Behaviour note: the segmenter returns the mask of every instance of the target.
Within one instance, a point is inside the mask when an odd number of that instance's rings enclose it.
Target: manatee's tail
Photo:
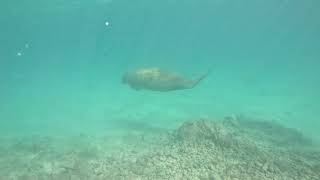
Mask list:
[[[206,73],[194,80],[193,79],[191,86],[190,84],[190,88],[194,88],[196,86],[204,79],[211,73],[211,69],[209,69]]]

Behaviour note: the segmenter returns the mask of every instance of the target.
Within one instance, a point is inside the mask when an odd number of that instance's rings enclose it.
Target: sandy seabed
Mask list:
[[[177,130],[153,133],[128,130],[126,133],[108,134],[100,136],[92,136],[84,134],[61,137],[53,136],[9,137],[2,137],[0,149],[0,180],[7,180],[166,180],[284,180],[320,180],[320,150],[319,145],[296,130],[284,127],[274,122],[259,120],[241,116],[231,116],[221,120],[212,120],[202,119],[183,123]]]

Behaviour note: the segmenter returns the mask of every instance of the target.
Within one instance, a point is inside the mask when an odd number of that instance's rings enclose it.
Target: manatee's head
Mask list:
[[[141,88],[141,84],[139,82],[139,77],[137,77],[137,75],[133,72],[126,72],[122,77],[122,83],[125,84],[129,85],[132,88],[136,90],[140,90]]]
[[[127,71],[122,77],[122,83],[124,84],[128,83],[129,74]]]

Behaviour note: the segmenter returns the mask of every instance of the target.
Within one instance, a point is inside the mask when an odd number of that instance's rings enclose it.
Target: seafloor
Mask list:
[[[231,116],[221,120],[198,120],[183,123],[178,129],[172,131],[148,133],[136,131],[127,131],[126,135],[115,135],[91,136],[84,134],[71,137],[34,136],[21,138],[1,137],[0,156],[0,180],[7,180],[144,180],[240,180],[320,180],[320,149],[317,144],[296,130],[284,127],[274,122],[259,120],[243,117],[235,117]]]

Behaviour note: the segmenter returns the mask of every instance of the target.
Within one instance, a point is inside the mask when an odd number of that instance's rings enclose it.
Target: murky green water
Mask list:
[[[319,140],[320,93],[320,36],[320,2],[316,0],[247,0],[243,1],[229,0],[167,0],[163,1],[95,0],[50,1],[2,0],[0,6],[0,144],[0,178],[5,179],[80,179],[119,178],[115,170],[106,168],[93,177],[90,168],[98,164],[102,167],[104,163],[89,164],[95,159],[106,159],[105,154],[110,155],[110,148],[115,151],[116,156],[120,156],[122,149],[137,151],[131,158],[145,157],[144,150],[153,151],[152,147],[162,146],[162,140],[154,145],[149,144],[148,137],[175,131],[185,122],[201,119],[221,120],[227,117],[249,117],[258,120],[273,121],[285,127],[296,129],[315,142]],[[158,67],[175,72],[192,79],[212,68],[212,73],[193,89],[169,92],[137,91],[121,83],[122,75],[129,70],[142,67]],[[167,176],[151,176],[160,172],[143,173],[132,170],[133,176],[123,175],[123,179],[163,179]],[[176,171],[174,179],[185,179],[183,173],[188,175],[201,172],[196,166],[189,171]],[[300,165],[306,169],[316,172],[320,165],[309,163]],[[222,179],[234,177],[220,172],[226,171],[202,170],[218,174]],[[119,166],[129,166],[126,158],[122,156],[116,161]],[[34,162],[29,165],[32,172],[24,168],[29,156]],[[133,145],[140,140],[141,133],[146,144]],[[75,167],[73,160],[81,162],[82,167]],[[164,171],[173,168],[169,164]],[[290,172],[280,168],[279,172]],[[247,179],[251,171],[243,171],[248,175]],[[317,179],[317,175],[307,177]],[[273,177],[265,175],[266,180]],[[279,175],[278,171],[269,171]],[[77,173],[80,168],[83,173]],[[175,145],[178,149],[183,146]],[[240,164],[246,160],[239,160]],[[10,162],[11,166],[4,166]]]

